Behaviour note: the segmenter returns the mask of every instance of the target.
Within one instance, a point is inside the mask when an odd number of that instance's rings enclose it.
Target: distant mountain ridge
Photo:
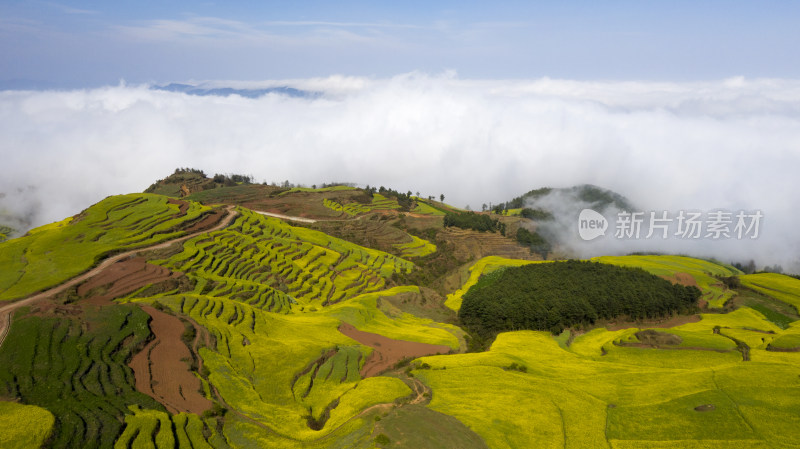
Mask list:
[[[164,91],[185,93],[190,95],[203,96],[227,96],[236,95],[248,98],[258,98],[270,94],[276,94],[288,96],[294,98],[313,98],[319,96],[319,92],[306,91],[286,86],[271,87],[265,88],[247,88],[217,87],[176,83],[172,83],[165,85],[157,85],[151,86],[151,89]]]

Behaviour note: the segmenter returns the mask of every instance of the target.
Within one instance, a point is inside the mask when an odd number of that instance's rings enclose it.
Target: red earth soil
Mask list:
[[[392,339],[378,334],[360,331],[348,323],[342,323],[338,329],[341,333],[362,344],[373,348],[373,352],[367,358],[360,372],[361,376],[365,378],[377,375],[387,369],[393,367],[396,363],[405,358],[414,358],[429,355],[449,353],[452,349],[448,346],[405,341]]]
[[[675,284],[679,284],[685,286],[690,286],[699,287],[694,277],[687,273],[679,272],[672,276],[661,276],[662,278],[667,280]],[[701,309],[705,309],[708,305],[707,301],[703,299],[699,299],[698,304]]]
[[[171,198],[167,200],[168,205],[169,204],[174,204],[179,206],[179,214],[177,215],[181,216],[185,215],[189,207],[189,203],[185,201],[184,201]]]
[[[181,272],[173,272],[166,268],[148,263],[143,257],[132,257],[118,261],[99,272],[78,287],[77,292],[81,297],[87,297],[93,289],[102,288],[101,293],[93,295],[84,301],[88,303],[102,305],[113,299],[130,293],[145,285],[152,284],[180,276]]]
[[[699,287],[694,277],[687,273],[678,272],[671,276],[660,276],[663,278],[675,284],[676,283],[685,286],[692,286]]]
[[[145,348],[134,356],[129,365],[134,371],[137,390],[152,397],[162,404],[172,413],[186,412],[200,414],[211,407],[211,402],[202,395],[200,381],[189,369],[188,361],[193,356],[180,337],[184,331],[184,324],[180,319],[149,306],[144,306],[141,308],[153,318],[149,326],[156,337]]]
[[[194,233],[202,231],[208,230],[221,221],[226,215],[226,211],[223,209],[216,209],[211,213],[207,215],[199,221],[191,226],[186,231],[190,233]]]

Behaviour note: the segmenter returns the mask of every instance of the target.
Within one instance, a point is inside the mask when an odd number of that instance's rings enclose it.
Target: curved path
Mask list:
[[[303,217],[291,216],[275,213],[254,210],[252,211],[259,214],[271,217],[276,218],[293,221],[307,223],[315,223],[320,220],[307,218]]]
[[[154,245],[127,251],[107,259],[92,269],[57,286],[24,299],[0,307],[0,347],[10,329],[12,312],[18,308],[52,296],[87,280],[118,261],[136,254],[140,252],[165,248],[177,242],[184,241],[202,234],[216,231],[227,227],[238,214],[233,206],[227,206],[228,214],[214,227]],[[430,388],[416,378],[406,378],[405,383],[413,390],[408,401],[399,405],[410,404],[424,404],[430,400]],[[366,408],[335,428],[330,430],[323,436],[313,441],[322,441],[332,437],[335,431],[344,426],[351,421],[376,410],[395,408],[396,402],[375,404]],[[213,385],[210,385],[215,395],[226,408],[253,424],[273,434],[286,438],[293,439],[277,432],[265,424],[250,417],[229,406]],[[253,211],[260,214],[282,219],[310,223],[315,223],[319,220],[258,211]],[[200,337],[200,332],[197,332],[193,345],[195,349]]]
[[[52,296],[62,292],[67,289],[83,282],[107,268],[116,262],[140,252],[165,248],[177,242],[184,241],[202,234],[216,231],[227,227],[238,214],[232,205],[227,208],[228,213],[218,224],[211,228],[196,232],[151,246],[130,250],[106,259],[95,267],[81,274],[52,288],[6,305],[0,306],[0,345],[1,347],[9,331],[11,323],[11,314],[18,308]]]

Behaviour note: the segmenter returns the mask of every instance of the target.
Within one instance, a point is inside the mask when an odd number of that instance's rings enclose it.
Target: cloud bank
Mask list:
[[[502,202],[541,185],[557,187],[588,183],[618,191],[646,209],[759,209],[765,214],[761,236],[756,243],[725,249],[725,254],[741,258],[753,254],[790,264],[800,253],[796,191],[800,185],[796,173],[800,163],[800,81],[738,78],[698,83],[596,82],[557,80],[466,80],[449,73],[436,76],[414,73],[384,79],[338,77],[228,84],[234,87],[288,86],[322,93],[312,98],[295,98],[274,94],[257,98],[198,96],[153,90],[146,86],[116,86],[81,91],[0,91],[0,201],[0,210],[26,216],[33,226],[67,217],[108,195],[139,191],[179,167],[196,167],[211,173],[244,173],[261,180],[311,184],[332,181],[349,181],[447,197],[445,201],[460,206]]]

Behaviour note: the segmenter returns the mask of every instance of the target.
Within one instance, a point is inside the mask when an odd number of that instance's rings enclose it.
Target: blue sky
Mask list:
[[[462,78],[504,79],[546,77],[581,80],[710,80],[734,76],[800,78],[800,2],[681,1],[659,2],[646,1],[500,2],[381,2],[347,1],[264,2],[256,1],[198,2],[128,1],[3,1],[0,6],[0,82],[23,80],[68,87],[116,84],[121,79],[134,83],[218,79],[254,80],[317,77],[335,74],[382,77],[415,71],[438,73],[453,69]]]

